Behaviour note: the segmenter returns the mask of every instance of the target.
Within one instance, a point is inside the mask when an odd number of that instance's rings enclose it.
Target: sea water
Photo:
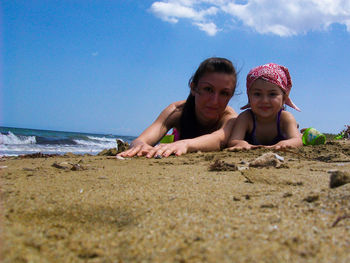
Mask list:
[[[47,154],[64,154],[68,152],[76,154],[84,154],[86,153],[95,155],[105,149],[113,148],[117,147],[116,139],[121,139],[126,142],[130,143],[136,137],[130,136],[121,136],[109,134],[96,134],[73,132],[42,130],[20,128],[0,127],[0,156],[16,156],[26,154],[30,154],[39,152]]]

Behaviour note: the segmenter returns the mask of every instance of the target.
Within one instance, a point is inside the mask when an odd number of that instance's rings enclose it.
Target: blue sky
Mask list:
[[[188,0],[158,1],[138,0],[113,1],[107,0],[5,0],[0,2],[1,58],[0,125],[5,126],[85,132],[110,133],[118,135],[137,135],[155,119],[164,107],[175,101],[185,99],[189,92],[187,82],[201,61],[214,55],[230,59],[239,71],[237,93],[229,103],[237,112],[246,103],[245,78],[248,71],[253,67],[270,62],[279,63],[289,68],[293,83],[293,87],[290,96],[302,112],[289,109],[294,115],[301,127],[314,127],[323,132],[337,133],[350,123],[349,115],[350,111],[350,1],[312,0],[249,0],[245,1],[211,0],[198,1]]]

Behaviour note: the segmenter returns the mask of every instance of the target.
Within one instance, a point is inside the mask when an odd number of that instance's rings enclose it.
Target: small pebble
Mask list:
[[[303,199],[305,201],[311,203],[317,201],[319,199],[319,195],[317,194],[312,194]]]
[[[331,170],[327,172],[331,174],[330,179],[330,188],[333,188],[341,186],[345,184],[350,183],[350,173],[337,170]]]

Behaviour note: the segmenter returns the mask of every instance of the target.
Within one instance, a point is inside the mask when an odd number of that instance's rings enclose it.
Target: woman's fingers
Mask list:
[[[147,155],[145,156],[148,158],[150,158],[158,156],[167,157],[174,153],[175,152],[177,148],[173,146],[175,145],[173,144],[159,144],[152,149],[154,150],[149,151]]]
[[[125,151],[118,154],[116,155],[123,157],[132,157],[134,152],[135,152],[135,148],[130,148],[132,149],[129,149]]]
[[[165,157],[169,157],[173,152],[174,151],[170,149],[166,149],[163,153],[164,158]]]
[[[139,153],[140,149],[141,151],[141,146],[138,146],[131,148],[128,153],[127,156],[128,157],[132,157]]]
[[[149,150],[146,155],[146,158],[151,158],[155,155],[156,149],[154,148],[150,150]]]
[[[137,145],[139,146],[135,146],[123,152],[118,154],[118,156],[125,157],[142,156],[146,155],[147,154],[151,151],[152,151],[153,147],[149,145]]]
[[[169,151],[169,146],[164,144],[162,145],[160,145],[158,146],[156,151],[154,155],[155,157],[158,156],[162,156],[167,157],[164,153],[168,151]]]
[[[148,145],[142,145],[136,146],[122,153],[118,154],[119,156],[126,157],[132,157],[136,155],[139,156],[145,156],[146,158],[150,158],[158,156],[167,157],[168,157],[173,154],[177,156],[179,156],[183,154],[187,151],[183,144],[175,143],[171,143],[167,144],[159,144],[153,147]]]

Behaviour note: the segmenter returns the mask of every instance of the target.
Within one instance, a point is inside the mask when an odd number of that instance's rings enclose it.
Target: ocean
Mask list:
[[[117,147],[116,139],[121,139],[126,142],[130,143],[136,137],[132,136],[121,136],[109,134],[96,134],[73,132],[30,129],[22,128],[0,127],[0,156],[16,156],[26,154],[38,153],[38,152],[46,154],[64,154],[70,152],[76,154],[90,154],[95,155],[105,149],[113,148]]]

